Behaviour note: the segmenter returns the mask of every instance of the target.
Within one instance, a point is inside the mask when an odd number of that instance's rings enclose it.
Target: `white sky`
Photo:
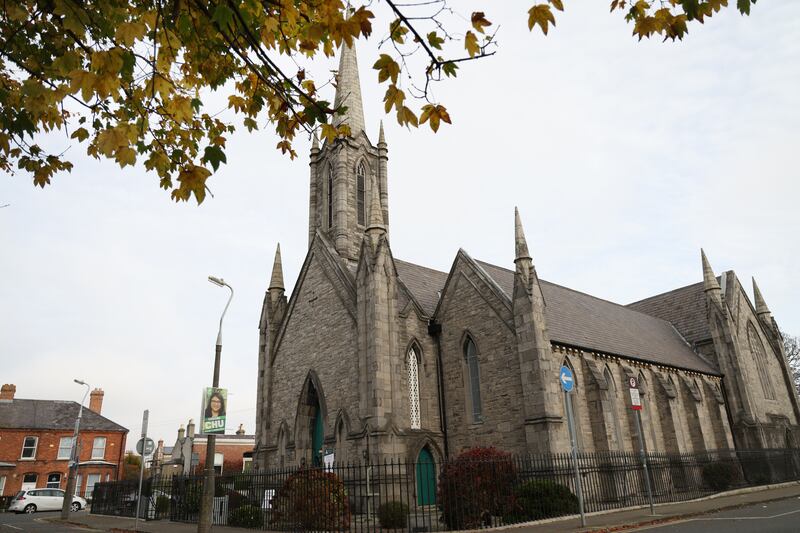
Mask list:
[[[397,257],[447,271],[460,246],[478,259],[513,266],[513,207],[518,204],[539,275],[546,279],[623,304],[701,280],[699,249],[703,245],[716,271],[734,269],[747,288],[754,274],[781,328],[800,335],[800,297],[795,266],[800,260],[796,207],[800,185],[797,159],[800,140],[800,1],[759,2],[748,19],[731,10],[692,30],[683,43],[637,42],[620,14],[608,15],[608,2],[570,2],[549,37],[526,31],[526,3],[454,2],[466,18],[475,6],[484,6],[488,18],[500,26],[498,55],[462,66],[458,80],[435,87],[455,122],[432,135],[426,127],[411,133],[386,116],[392,249]],[[298,141],[299,160],[291,162],[272,148],[278,140],[268,131],[250,135],[243,131],[229,139],[228,162],[209,184],[216,197],[201,205],[173,204],[141,166],[125,170],[84,157],[80,145],[69,150],[76,169],[44,190],[34,188],[29,177],[21,173],[0,182],[0,226],[0,382],[17,384],[17,398],[81,399],[82,389],[71,380],[78,377],[106,391],[103,414],[131,429],[129,449],[138,437],[142,409],[150,408],[150,436],[173,444],[179,424],[198,417],[201,387],[210,384],[217,323],[227,293],[205,281],[208,274],[223,276],[237,291],[225,322],[221,382],[229,388],[229,431],[244,423],[248,433],[254,432],[259,313],[277,241],[281,243],[286,284],[293,286],[307,247],[308,141]],[[377,37],[358,44],[367,129],[374,141],[382,113],[382,93],[371,65],[377,57]],[[324,60],[314,67],[323,75],[336,63]]]

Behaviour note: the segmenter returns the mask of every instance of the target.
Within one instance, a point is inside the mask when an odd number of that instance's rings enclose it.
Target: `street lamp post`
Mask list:
[[[205,467],[205,480],[203,490],[203,496],[198,525],[198,533],[210,533],[212,526],[212,511],[214,492],[214,479],[215,473],[214,469],[215,447],[215,442],[216,436],[212,434],[206,434],[207,440]],[[216,285],[220,287],[227,287],[230,291],[230,295],[220,318],[218,334],[216,342],[215,358],[213,378],[213,387],[219,387],[220,362],[222,347],[222,326],[224,317],[233,297],[234,292],[232,287],[221,278],[209,276],[208,280]]]
[[[77,418],[75,422],[75,426],[72,443],[67,483],[61,513],[61,520],[67,520],[71,511],[72,499],[75,489],[75,481],[79,460],[79,449],[78,440],[82,415],[83,405],[90,390],[89,384],[77,379],[72,380],[79,385],[86,386],[87,389],[81,402]]]

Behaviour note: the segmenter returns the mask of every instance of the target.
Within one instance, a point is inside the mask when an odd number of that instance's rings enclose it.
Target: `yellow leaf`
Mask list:
[[[438,131],[441,122],[445,122],[451,125],[451,119],[445,107],[440,105],[426,104],[428,105],[423,106],[419,122],[421,124],[428,121],[431,128],[434,132]]]
[[[321,137],[331,143],[337,138],[338,134],[336,127],[332,125],[327,123],[323,123],[321,127]]]
[[[115,39],[124,46],[132,46],[136,40],[140,39],[145,35],[147,28],[143,22],[137,21],[135,22],[125,22],[120,24],[117,28],[115,34]]]
[[[402,108],[398,109],[397,114],[398,123],[401,125],[411,126],[418,127],[418,120],[415,114],[408,107],[404,106]]]
[[[89,137],[89,133],[88,132],[85,128],[82,127],[77,129],[71,134],[70,138],[77,139],[80,143]]]
[[[468,52],[470,57],[473,57],[480,52],[480,48],[478,44],[477,37],[472,31],[467,31],[465,38],[465,47]]]
[[[564,11],[562,0],[548,0],[553,7],[558,10],[560,11]]]
[[[392,84],[387,89],[386,93],[384,97],[385,107],[385,112],[388,113],[393,107],[397,108],[398,112],[401,110],[405,96],[404,92],[402,90],[398,89],[396,85]]]
[[[391,78],[392,83],[397,83],[398,76],[400,72],[400,66],[392,57],[386,54],[381,54],[379,58],[373,66],[373,68],[379,71],[378,76],[379,83]]]
[[[211,174],[211,172],[203,167],[190,164],[183,168],[178,176],[179,187],[171,192],[172,198],[176,201],[188,201],[192,194],[194,194],[198,204],[202,203],[205,197],[205,185],[206,181]]]
[[[548,33],[548,23],[555,25],[555,18],[548,4],[540,4],[532,7],[528,12],[529,16],[528,21],[529,30],[532,30],[535,25],[539,25],[545,35]]]

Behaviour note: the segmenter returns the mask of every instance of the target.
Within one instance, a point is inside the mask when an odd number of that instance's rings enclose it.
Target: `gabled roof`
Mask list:
[[[540,280],[546,305],[545,312],[551,341],[562,344],[641,360],[673,367],[713,374],[719,374],[709,363],[695,353],[672,325],[665,320],[644,314],[633,309],[552,283]],[[432,316],[448,274],[395,259],[399,276],[428,314]],[[514,271],[480,261],[475,261],[506,295],[510,302],[513,293]]]
[[[49,400],[14,399],[9,402],[0,402],[0,428],[7,429],[73,430],[80,406],[76,401]],[[126,428],[84,407],[81,422],[81,430],[128,432]]]
[[[666,320],[673,324],[688,342],[693,344],[699,342],[708,340],[712,338],[707,319],[706,298],[702,281],[688,286],[683,287],[639,301],[627,305],[627,307],[661,319]]]

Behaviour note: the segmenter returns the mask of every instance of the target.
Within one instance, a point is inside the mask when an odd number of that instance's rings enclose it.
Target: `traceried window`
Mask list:
[[[614,427],[617,450],[623,450],[622,436],[619,418],[620,414],[617,407],[617,390],[614,378],[607,365],[603,373],[607,383],[607,391],[609,396],[611,411],[612,409],[611,417],[613,421]]]
[[[106,441],[106,437],[97,437],[93,439],[93,443],[91,455],[91,459],[104,459],[105,453]]]
[[[765,398],[775,400],[775,392],[769,374],[767,359],[763,344],[759,336],[752,323],[748,323],[748,340],[751,353],[753,356],[758,373],[763,393]]]
[[[57,459],[61,460],[66,459],[70,459],[72,447],[72,437],[61,437],[59,442],[59,446],[57,455]]]
[[[21,454],[21,459],[28,459],[30,460],[35,459],[36,451],[38,443],[38,437],[32,436],[26,436],[23,442],[23,446]]]
[[[419,378],[417,353],[414,347],[411,347],[407,354],[408,387],[409,397],[410,425],[411,429],[420,429],[421,425],[420,416],[419,387]]]
[[[356,173],[357,181],[357,210],[358,224],[363,226],[365,223],[365,199],[366,195],[365,186],[366,170],[363,160],[358,165]]]
[[[328,228],[333,228],[333,185],[334,177],[333,170],[332,166],[328,166],[327,185],[327,206]]]
[[[472,420],[473,423],[478,423],[482,421],[482,409],[480,387],[479,366],[476,346],[473,340],[468,336],[464,344],[464,353],[468,376],[469,397],[471,410]]]

